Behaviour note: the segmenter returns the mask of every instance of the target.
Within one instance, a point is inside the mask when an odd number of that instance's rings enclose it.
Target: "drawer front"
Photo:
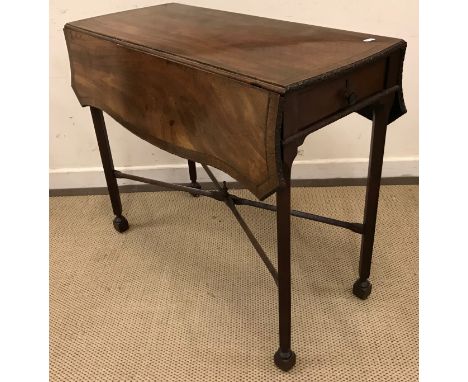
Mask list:
[[[313,123],[338,112],[384,89],[385,85],[386,58],[383,58],[334,78],[321,81],[304,89],[295,92],[286,96],[285,103],[285,113],[284,117],[285,127],[285,138]]]

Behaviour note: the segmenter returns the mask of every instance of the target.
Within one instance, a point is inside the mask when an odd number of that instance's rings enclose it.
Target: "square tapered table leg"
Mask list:
[[[108,190],[112,206],[113,212],[115,216],[113,223],[115,229],[121,233],[127,230],[129,226],[127,219],[122,214],[122,207],[119,190],[116,178],[108,137],[104,118],[102,110],[94,107],[90,107],[92,117],[97,139],[99,149],[104,172]]]
[[[371,292],[372,286],[369,280],[373,250],[380,186],[386,134],[389,111],[391,104],[388,98],[374,105],[372,133],[366,195],[364,218],[359,267],[359,277],[353,285],[353,294],[361,299],[367,299]]]
[[[277,245],[278,267],[278,295],[279,317],[279,348],[274,356],[274,361],[277,367],[284,371],[288,371],[293,367],[296,361],[296,355],[291,349],[291,236],[290,232],[291,202],[290,165],[285,164],[284,168],[285,184],[276,192],[277,206],[277,211],[276,215],[277,221]]]

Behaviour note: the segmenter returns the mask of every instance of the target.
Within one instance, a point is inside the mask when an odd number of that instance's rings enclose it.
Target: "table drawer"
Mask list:
[[[286,95],[285,104],[285,138],[313,123],[333,114],[374,94],[384,89],[385,85],[386,59],[383,58],[334,78],[327,80],[322,80],[315,85]]]

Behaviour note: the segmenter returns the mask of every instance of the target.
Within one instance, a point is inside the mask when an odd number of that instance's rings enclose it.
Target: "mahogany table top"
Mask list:
[[[99,16],[74,22],[67,25],[108,37],[117,42],[148,50],[154,55],[170,56],[172,60],[187,62],[194,66],[215,72],[222,71],[229,73],[245,82],[254,82],[265,88],[270,88],[281,92],[322,75],[356,63],[401,44],[402,40],[393,38],[284,21],[174,3],[170,3]]]
[[[171,3],[95,17],[66,24],[64,29],[70,60],[72,86],[82,106],[91,106],[101,109],[139,137],[173,154],[218,168],[239,181],[261,200],[271,194],[284,183],[284,162],[291,162],[306,135],[352,112],[356,112],[372,120],[372,109],[368,105],[386,93],[393,99],[388,123],[406,113],[401,87],[403,63],[406,43],[400,39],[346,31]]]

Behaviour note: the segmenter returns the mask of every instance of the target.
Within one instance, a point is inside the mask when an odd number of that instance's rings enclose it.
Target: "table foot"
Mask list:
[[[358,279],[354,284],[353,287],[353,294],[357,297],[363,300],[367,299],[371,292],[372,288],[372,284],[367,280],[362,280]]]
[[[129,224],[126,218],[122,215],[118,216],[116,216],[113,221],[114,228],[120,233],[122,233],[129,229]]]
[[[277,367],[283,371],[288,371],[295,365],[296,361],[296,357],[295,353],[291,350],[287,352],[282,352],[279,348],[278,350],[274,356],[274,362]]]
[[[190,187],[198,189],[201,189],[201,185],[197,182],[191,182],[189,186]],[[197,194],[190,194],[194,197],[198,197],[201,195]]]

